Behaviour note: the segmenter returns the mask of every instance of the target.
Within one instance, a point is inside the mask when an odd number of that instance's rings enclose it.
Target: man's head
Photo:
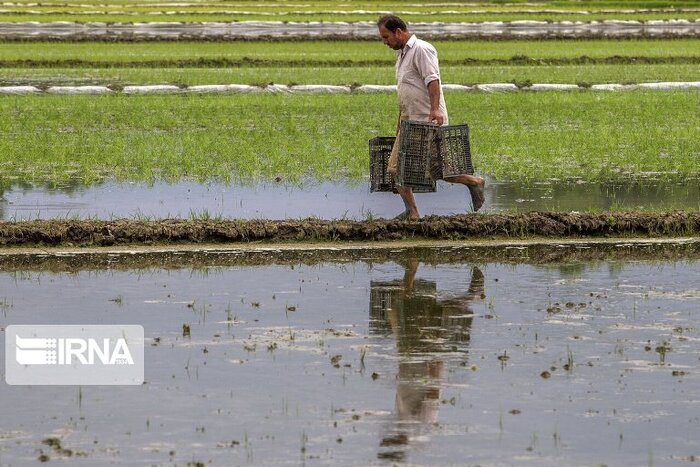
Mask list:
[[[377,22],[379,34],[385,44],[395,50],[399,50],[402,49],[410,37],[406,23],[402,19],[397,16],[391,15],[381,16]]]

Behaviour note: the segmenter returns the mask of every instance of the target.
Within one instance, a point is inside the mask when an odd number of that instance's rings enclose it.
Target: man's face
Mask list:
[[[402,30],[398,29],[394,32],[392,32],[382,25],[383,26],[379,26],[379,34],[382,39],[384,44],[391,48],[395,50],[399,50],[405,45],[400,38],[401,31]]]

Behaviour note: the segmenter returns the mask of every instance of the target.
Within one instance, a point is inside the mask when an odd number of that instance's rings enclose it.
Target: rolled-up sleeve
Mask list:
[[[438,57],[435,49],[428,47],[417,47],[414,57],[416,68],[419,72],[423,81],[426,86],[431,82],[440,79]]]

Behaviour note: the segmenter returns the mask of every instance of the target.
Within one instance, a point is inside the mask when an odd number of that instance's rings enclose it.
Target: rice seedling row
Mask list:
[[[0,176],[6,180],[64,180],[75,177],[88,181],[111,177],[123,180],[181,179],[216,180],[271,178],[281,174],[288,178],[366,177],[367,168],[367,140],[377,135],[391,135],[395,129],[396,97],[390,94],[354,95],[231,95],[104,96],[7,96],[0,98]],[[699,115],[696,111],[700,94],[696,91],[603,93],[571,92],[491,94],[477,93],[446,93],[452,123],[470,123],[472,149],[477,170],[504,180],[529,180],[576,177],[588,180],[610,180],[627,178],[654,171],[673,177],[697,177],[700,172]]]
[[[380,42],[335,42],[317,41],[274,43],[256,41],[228,43],[179,42],[119,43],[58,43],[46,42],[26,43],[0,42],[0,84],[78,84],[88,82],[117,86],[131,84],[165,83],[190,85],[231,83],[252,84],[282,83],[289,84],[346,84],[365,83],[390,84],[393,79],[393,56]],[[443,68],[443,81],[465,84],[496,82],[633,83],[652,81],[693,81],[697,79],[700,44],[698,39],[648,40],[514,41],[437,41]],[[145,70],[132,70],[142,66]]]
[[[115,90],[130,85],[159,84],[183,85],[232,84],[266,85],[271,83],[284,84],[319,84],[342,85],[369,84],[395,84],[394,67],[384,66],[321,67],[246,67],[224,68],[60,68],[5,68],[0,75],[0,86],[29,85],[44,87],[60,85],[107,85]],[[526,66],[441,66],[443,83],[470,85],[488,83],[514,83],[520,86],[533,83],[558,83],[587,85],[607,83],[627,84],[662,81],[700,81],[700,66],[691,64],[671,65],[605,65],[591,66],[583,65],[530,67]]]
[[[256,41],[214,42],[180,41],[174,42],[118,42],[114,43],[96,42],[53,42],[49,41],[27,42],[0,41],[0,61],[6,62],[24,60],[55,62],[63,61],[112,63],[127,62],[132,65],[143,61],[166,62],[171,61],[242,60],[257,61],[261,66],[266,61],[275,61],[271,64],[279,66],[279,62],[298,62],[321,61],[339,65],[349,62],[392,62],[393,55],[377,37],[377,41],[303,41],[281,42]],[[638,59],[671,59],[681,57],[700,57],[700,39],[684,38],[680,39],[637,39],[617,40],[603,39],[559,40],[555,41],[539,40],[504,40],[500,41],[478,40],[432,41],[438,51],[442,62],[473,60],[477,61],[494,60],[516,61],[536,65],[538,60],[568,59],[575,60],[585,57],[592,59],[610,59],[614,57],[634,57]]]

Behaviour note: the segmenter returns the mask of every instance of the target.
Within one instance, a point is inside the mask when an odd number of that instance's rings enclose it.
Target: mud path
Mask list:
[[[0,272],[28,271],[57,272],[147,270],[176,270],[180,269],[203,270],[213,267],[239,267],[281,265],[317,265],[330,262],[379,264],[387,262],[403,263],[419,257],[424,264],[474,263],[479,264],[490,262],[506,264],[565,264],[601,261],[691,261],[700,259],[700,238],[680,239],[609,239],[581,240],[471,241],[467,243],[454,241],[409,241],[345,243],[253,244],[221,247],[216,245],[190,245],[154,247],[46,248],[16,248],[0,250]]]
[[[450,216],[429,216],[417,221],[405,221],[377,219],[363,221],[307,219],[295,220],[196,220],[181,219],[145,220],[42,220],[0,223],[0,246],[80,246],[147,245],[181,243],[281,242],[290,241],[306,242],[315,241],[363,241],[420,239],[443,240],[491,238],[573,237],[582,238],[639,236],[650,237],[698,236],[700,232],[700,212],[678,212],[663,213],[579,213],[537,212],[506,214],[470,214]]]

